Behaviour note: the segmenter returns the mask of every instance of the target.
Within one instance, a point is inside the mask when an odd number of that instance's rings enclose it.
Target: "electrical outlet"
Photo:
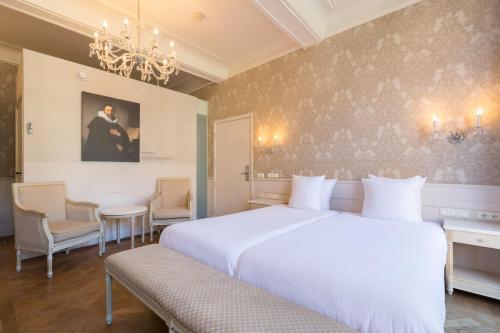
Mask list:
[[[267,173],[267,178],[275,178],[273,179],[279,178],[279,173]]]
[[[257,178],[265,178],[265,173],[258,173],[256,174]]]
[[[487,212],[479,212],[478,214],[478,218],[481,220],[489,220],[489,216],[491,215]]]
[[[500,213],[496,212],[483,211],[479,211],[478,214],[478,218],[481,220],[496,221],[500,221]]]

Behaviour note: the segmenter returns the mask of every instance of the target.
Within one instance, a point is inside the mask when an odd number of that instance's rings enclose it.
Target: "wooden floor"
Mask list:
[[[164,323],[151,311],[144,306],[116,282],[113,286],[113,301],[114,317],[112,326],[105,325],[104,269],[103,262],[105,256],[97,257],[97,247],[89,247],[72,251],[69,255],[59,254],[54,256],[54,276],[50,281],[45,274],[45,257],[23,260],[23,270],[19,274],[15,270],[15,252],[12,238],[2,238],[0,242],[0,333],[87,332],[167,332]],[[500,333],[500,302],[493,300],[457,291],[453,296],[447,296],[446,303],[447,310],[446,333]],[[130,248],[130,241],[123,241],[118,246],[114,241],[107,244],[107,255]]]

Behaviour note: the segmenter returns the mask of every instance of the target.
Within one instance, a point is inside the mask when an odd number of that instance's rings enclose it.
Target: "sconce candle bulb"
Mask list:
[[[482,128],[481,127],[481,120],[483,113],[484,112],[482,108],[478,108],[477,110],[476,108],[476,126],[475,124],[476,129]]]
[[[439,130],[439,121],[438,117],[434,114],[432,115],[433,129],[433,133],[436,134]]]

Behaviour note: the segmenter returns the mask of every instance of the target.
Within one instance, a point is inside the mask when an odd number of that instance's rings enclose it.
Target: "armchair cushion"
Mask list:
[[[51,232],[55,242],[59,242],[70,239],[79,237],[100,230],[100,224],[95,221],[90,222],[71,220],[65,220],[65,221],[54,223],[49,223],[49,228]]]
[[[161,208],[153,212],[153,218],[158,220],[165,219],[191,218],[190,217],[190,210],[187,209],[182,207],[177,207],[173,208]]]
[[[20,202],[28,209],[32,209],[46,213],[49,217],[49,221],[54,222],[62,221],[66,220],[65,189],[64,184],[48,184],[19,187],[18,192]]]

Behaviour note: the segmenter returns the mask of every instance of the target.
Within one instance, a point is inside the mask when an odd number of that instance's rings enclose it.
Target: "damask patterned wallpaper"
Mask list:
[[[209,175],[213,175],[213,121],[240,114],[254,112],[254,137],[279,133],[283,142],[282,150],[273,154],[264,154],[254,148],[254,172],[279,172],[283,179],[295,174],[324,174],[344,180],[358,180],[369,173],[393,177],[406,177],[418,174],[429,177],[428,181],[437,183],[500,184],[500,0],[428,0],[336,35],[311,48],[297,51],[226,80],[199,90],[194,95],[209,102]],[[473,128],[474,110],[479,106],[484,108],[484,133],[480,136],[470,136],[461,144],[453,145],[442,139],[431,139],[433,113],[443,121],[442,128]]]
[[[15,171],[15,107],[16,93],[15,86],[16,80],[17,66],[12,64],[6,63],[0,61],[0,178],[14,177]]]

